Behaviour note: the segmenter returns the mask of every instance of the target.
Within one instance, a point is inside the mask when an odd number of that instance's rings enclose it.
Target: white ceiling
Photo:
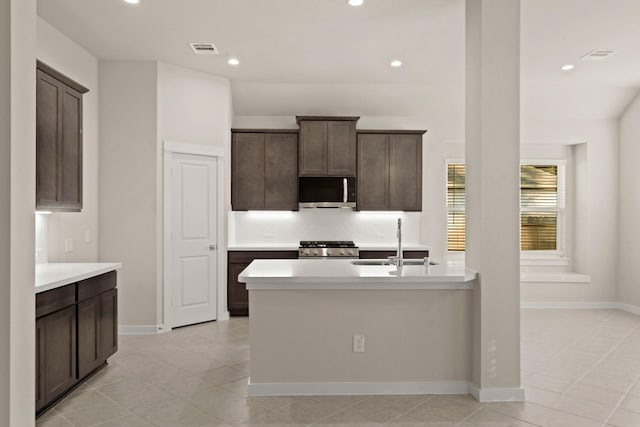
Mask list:
[[[38,0],[38,14],[100,59],[143,60],[160,60],[226,77],[231,80],[235,115],[349,114],[367,116],[407,116],[417,118],[426,129],[438,124],[442,138],[460,139],[464,131],[464,0],[365,0],[365,5],[358,8],[348,6],[345,0],[142,0],[138,6],[129,6],[121,0]],[[522,0],[522,119],[589,120],[618,117],[640,87],[640,0]],[[188,42],[213,42],[222,53],[217,56],[196,56],[191,51]],[[617,53],[603,62],[584,62],[577,59],[593,49],[614,49]],[[239,67],[231,67],[225,62],[230,55],[241,60]],[[389,61],[400,58],[405,65],[398,69],[389,68]],[[576,69],[567,73],[559,71],[564,63],[575,63]]]

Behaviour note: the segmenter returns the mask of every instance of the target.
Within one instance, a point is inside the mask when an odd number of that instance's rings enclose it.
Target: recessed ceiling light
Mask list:
[[[402,61],[398,60],[394,60],[389,64],[393,67],[397,67],[395,68],[402,66]]]
[[[565,64],[567,65],[563,65],[561,68],[562,71],[569,71],[573,69],[574,69],[574,65],[570,64]]]
[[[348,0],[348,4],[352,6],[361,6],[363,4],[364,0]]]
[[[131,4],[139,4],[139,1],[141,0],[124,0],[126,3]]]
[[[231,58],[227,61],[229,65],[235,66],[239,65],[240,61],[238,59],[234,58]]]

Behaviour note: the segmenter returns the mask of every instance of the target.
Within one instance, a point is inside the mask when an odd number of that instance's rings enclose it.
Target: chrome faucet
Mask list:
[[[403,262],[402,239],[402,223],[401,218],[398,218],[397,227],[397,234],[398,244],[396,256],[390,257],[389,256],[389,260],[398,268],[403,268]]]

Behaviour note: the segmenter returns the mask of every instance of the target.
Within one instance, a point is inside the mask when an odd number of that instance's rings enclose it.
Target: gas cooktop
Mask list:
[[[300,247],[303,248],[354,248],[356,244],[352,241],[300,241]]]
[[[298,254],[298,258],[326,258],[335,257],[358,258],[359,254],[359,250],[353,241],[301,241]]]

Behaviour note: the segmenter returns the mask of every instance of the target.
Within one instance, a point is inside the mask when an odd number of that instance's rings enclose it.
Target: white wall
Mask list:
[[[52,262],[96,262],[98,255],[98,107],[99,102],[98,67],[97,58],[42,19],[37,17],[37,58],[90,90],[83,97],[83,210],[78,213],[52,213],[48,218],[48,259]],[[64,253],[64,241],[69,238],[73,240],[73,252]]]
[[[158,62],[158,102],[157,191],[159,204],[157,206],[157,234],[159,242],[163,243],[163,141],[224,147],[224,155],[217,165],[221,169],[226,183],[230,182],[230,134],[232,118],[232,101],[229,80],[208,74],[165,63]],[[228,318],[226,307],[226,261],[226,244],[221,244],[218,266],[218,319]],[[163,280],[158,283],[157,311],[159,323],[163,323]],[[221,201],[225,213],[230,209],[230,185],[227,184]],[[227,241],[227,223],[225,214],[219,222],[222,243]],[[158,277],[163,277],[163,253],[161,244],[157,252]]]
[[[100,61],[100,122],[99,229],[99,261],[115,261],[124,263],[118,274],[119,300],[119,323],[126,325],[157,325],[156,303],[159,278],[157,274],[157,252],[159,244],[156,227],[157,203],[157,64],[153,62],[138,62]]]
[[[35,34],[36,0],[0,0],[0,106],[0,425],[10,427],[28,427],[34,425],[35,401],[35,307],[34,284],[35,135]]]
[[[230,139],[231,99],[228,80],[163,63],[131,61],[100,61],[100,68],[100,200],[100,225],[99,258],[104,261],[122,261],[123,267],[119,274],[120,300],[120,324],[126,326],[141,326],[156,327],[163,323],[162,303],[163,243],[163,141],[221,146],[226,147]],[[228,193],[225,199],[225,206],[229,204]],[[226,271],[222,265],[221,275]]]
[[[573,248],[573,270],[590,275],[591,283],[585,284],[563,283],[527,283],[522,285],[521,297],[523,301],[542,301],[547,302],[570,301],[616,301],[617,264],[618,182],[618,133],[616,120],[584,121],[550,121],[538,122],[530,120],[523,122],[522,144],[537,143],[574,144],[573,155],[575,164],[574,173],[574,196],[575,200]]]
[[[637,263],[640,258],[640,247],[637,242],[637,238],[640,234],[640,224],[638,220],[640,216],[640,179],[638,173],[638,159],[640,159],[640,96],[637,96],[620,118],[619,127],[620,131],[619,178],[619,199],[618,252],[619,258],[618,267],[618,301],[640,307],[640,290],[637,277]]]

